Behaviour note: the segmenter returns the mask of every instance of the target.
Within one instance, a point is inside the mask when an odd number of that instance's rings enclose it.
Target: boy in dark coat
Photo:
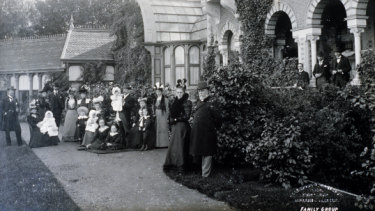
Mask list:
[[[10,132],[11,131],[15,131],[18,146],[22,146],[21,129],[20,124],[18,118],[19,108],[19,104],[16,98],[15,97],[15,89],[12,87],[7,90],[7,96],[2,100],[1,105],[2,111],[1,116],[2,126],[2,130],[5,131],[6,137],[6,142],[9,147],[11,145]]]
[[[200,82],[198,85],[199,101],[198,101],[195,113],[193,115],[193,121],[191,130],[190,141],[190,146],[189,153],[193,156],[202,158],[202,177],[208,177],[212,170],[212,158],[216,151],[217,145],[217,137],[216,132],[221,126],[221,117],[219,112],[215,111],[214,107],[209,101],[209,92],[207,84],[204,82]]]

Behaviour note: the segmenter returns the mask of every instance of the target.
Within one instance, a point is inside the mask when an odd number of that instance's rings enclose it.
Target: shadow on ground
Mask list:
[[[306,210],[319,207],[319,210],[324,210],[323,207],[332,208],[337,207],[337,210],[344,211],[354,211],[359,209],[354,206],[355,198],[350,196],[338,193],[334,193],[325,189],[312,185],[286,190],[280,186],[269,183],[259,182],[259,176],[260,172],[251,168],[239,168],[217,167],[211,176],[207,178],[202,178],[199,170],[195,169],[183,173],[171,170],[164,171],[167,176],[179,183],[189,188],[197,190],[211,198],[225,202],[236,209],[250,211],[272,211],[276,210],[281,211]],[[315,202],[310,202],[312,198]],[[324,197],[318,198],[322,195]],[[301,199],[305,201],[300,202]]]
[[[6,146],[4,132],[0,132],[0,211],[23,210],[80,210],[51,172],[33,152],[26,144],[20,147],[16,146],[15,137],[12,137],[12,146]]]

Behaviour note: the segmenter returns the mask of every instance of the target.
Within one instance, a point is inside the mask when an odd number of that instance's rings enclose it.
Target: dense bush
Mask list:
[[[294,184],[303,184],[306,179],[313,180],[341,187],[356,192],[361,192],[368,185],[371,180],[362,178],[358,179],[350,172],[362,166],[359,155],[366,146],[371,150],[373,107],[368,102],[374,95],[368,96],[369,92],[360,88],[348,87],[341,91],[331,85],[320,91],[312,89],[308,90],[286,89],[281,88],[294,84],[297,60],[285,60],[281,63],[274,61],[268,51],[269,41],[264,34],[264,19],[273,1],[253,0],[236,1],[244,31],[241,57],[245,63],[241,64],[235,60],[231,61],[229,66],[216,69],[212,64],[213,57],[209,57],[211,62],[207,67],[211,67],[211,74],[206,76],[213,92],[213,99],[224,118],[223,126],[219,132],[219,150],[217,157],[220,162],[240,163],[246,161],[261,170],[262,178],[282,184],[286,189]],[[373,167],[373,161],[369,158],[364,162]],[[269,88],[273,86],[280,87],[276,89]],[[352,188],[347,184],[356,184]]]
[[[365,189],[367,193],[358,198],[358,202],[356,205],[361,208],[373,210],[375,207],[375,143],[375,104],[375,53],[373,50],[369,50],[362,55],[362,61],[360,66],[358,69],[360,76],[362,84],[365,90],[365,95],[359,96],[352,98],[352,103],[357,107],[364,109],[368,109],[371,111],[371,115],[372,137],[369,142],[364,148],[360,155],[362,163],[361,168],[354,171],[352,173],[357,176],[361,179],[366,179],[372,182],[372,185],[370,185]]]

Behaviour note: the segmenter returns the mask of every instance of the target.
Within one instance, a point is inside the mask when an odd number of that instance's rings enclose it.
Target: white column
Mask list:
[[[19,97],[20,97],[19,88],[19,81],[20,75],[18,74],[16,74],[14,75],[15,79],[15,87],[16,91],[15,94],[17,99],[20,100]]]
[[[43,88],[43,80],[42,82],[43,73],[38,73],[38,89],[40,92]]]
[[[315,87],[316,85],[316,79],[313,75],[312,72],[316,63],[317,59],[317,41],[319,38],[319,36],[309,36],[308,39],[310,40],[311,48],[311,69],[310,74],[309,72],[311,78],[310,82],[310,86]]]
[[[33,97],[33,78],[34,74],[32,73],[28,73],[29,81],[29,101],[30,103]]]
[[[361,61],[361,33],[365,31],[364,30],[363,28],[354,28],[350,29],[350,32],[354,34],[354,38],[355,56],[355,66],[356,68],[360,65]],[[354,77],[351,83],[353,85],[360,85],[360,80],[359,75],[356,69],[351,71],[355,72],[354,73]]]

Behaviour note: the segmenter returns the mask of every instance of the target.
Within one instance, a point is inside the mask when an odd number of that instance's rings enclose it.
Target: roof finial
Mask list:
[[[70,20],[70,24],[69,28],[72,29],[74,28],[74,23],[73,14],[71,14]]]

